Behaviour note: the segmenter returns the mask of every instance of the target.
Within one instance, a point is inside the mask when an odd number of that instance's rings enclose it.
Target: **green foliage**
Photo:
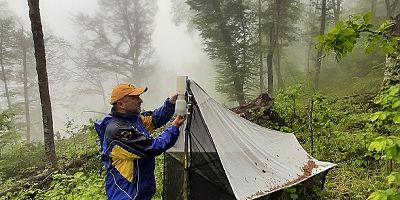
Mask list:
[[[45,165],[42,159],[44,155],[44,149],[43,144],[40,143],[28,145],[23,141],[22,141],[20,136],[15,129],[13,125],[13,120],[14,114],[9,112],[2,112],[0,115],[0,178],[6,179],[15,178],[19,178],[27,176],[33,174],[35,171],[43,169]],[[15,170],[15,166],[21,167],[18,171]]]
[[[369,122],[369,115],[364,113],[365,109],[354,103],[360,101],[352,98],[347,99],[331,100],[320,94],[314,96],[313,115],[312,122],[314,130],[314,145],[316,157],[334,162],[342,162],[354,158],[354,156],[363,157],[366,150],[366,147],[375,135],[366,124]],[[287,88],[287,90],[281,91],[277,94],[274,104],[274,109],[281,117],[285,119],[289,127],[279,127],[276,129],[287,132],[295,132],[298,139],[307,149],[309,145],[309,124],[308,117],[309,104],[308,93],[302,85],[296,85]]]
[[[276,96],[276,100],[274,103],[274,110],[279,113],[282,118],[285,119],[285,123],[290,127],[281,127],[281,131],[289,132],[293,131],[294,126],[296,122],[299,122],[301,113],[305,109],[301,107],[301,102],[297,102],[302,100],[303,99],[299,99],[300,94],[304,92],[306,90],[305,89],[304,85],[298,84],[297,85],[291,86],[290,86],[284,90],[279,91]]]
[[[339,60],[346,56],[346,55],[352,51],[357,41],[361,37],[361,33],[367,33],[367,37],[365,45],[365,52],[371,52],[378,44],[385,53],[390,54],[397,54],[397,45],[399,40],[400,42],[400,37],[392,36],[390,34],[390,29],[393,25],[393,23],[389,21],[385,22],[376,30],[371,30],[374,26],[371,22],[372,17],[371,13],[366,13],[368,14],[351,16],[350,15],[349,19],[343,22],[338,22],[335,28],[331,29],[329,32],[322,36],[319,36],[319,48],[323,48],[326,53],[333,51],[336,55],[336,59]]]
[[[400,137],[398,136],[400,119],[400,84],[392,86],[383,92],[375,98],[375,102],[380,106],[381,110],[378,111],[371,115],[371,120],[374,125],[380,130],[385,130],[381,133],[387,135],[378,137],[370,144],[368,150],[375,153],[375,159],[392,160],[397,163],[400,163]],[[385,190],[378,190],[374,192],[369,196],[368,200],[393,199],[400,199],[400,192],[399,188],[400,184],[400,172],[392,172],[387,178],[388,184],[393,186]]]
[[[282,194],[279,199],[280,200],[295,200],[300,199],[298,200],[309,199],[320,199],[324,196],[324,192],[322,191],[321,186],[320,176],[310,178],[301,184],[298,184],[288,188],[284,189]]]
[[[370,155],[364,155],[368,151],[367,147],[377,134],[375,129],[371,122],[370,118],[373,106],[368,104],[373,101],[370,96],[359,95],[338,99],[332,99],[333,94],[328,95],[318,94],[314,98],[313,115],[312,122],[314,130],[314,157],[340,164],[339,166],[331,171],[328,175],[324,193],[313,192],[322,196],[313,199],[366,199],[371,192],[375,189],[387,186],[384,182],[384,178],[380,172],[382,163],[374,160]],[[279,92],[276,96],[274,103],[274,109],[278,114],[284,118],[289,127],[272,127],[279,130],[287,132],[294,132],[300,143],[307,149],[309,148],[309,134],[308,123],[309,97],[310,91],[307,91],[303,85],[295,85]],[[296,190],[292,189],[285,190],[284,195],[287,199],[299,197],[299,199],[312,199],[303,196],[311,194],[309,190],[305,193],[299,191],[304,191],[300,186],[296,186]],[[318,187],[312,187],[314,190]]]
[[[400,194],[397,189],[393,188],[391,188],[384,191],[380,190],[377,191],[372,193],[368,198],[368,200],[396,200],[400,199]]]
[[[100,144],[96,141],[98,141],[98,137],[93,124],[94,124],[91,119],[87,125],[79,126],[74,125],[74,120],[68,120],[65,124],[65,128],[63,131],[70,137],[56,140],[56,152],[59,159],[60,166],[68,162],[73,159],[75,159],[82,155],[91,155],[92,158],[86,161],[88,163],[84,166],[93,169],[99,169],[103,166],[100,161],[100,157],[99,153],[100,149]]]
[[[16,179],[29,176],[35,173],[35,172],[43,170],[45,167],[45,163],[43,159],[44,157],[44,145],[41,143],[32,144],[28,146],[23,142],[20,141],[12,145],[7,147],[4,151],[0,159],[0,176],[7,179],[10,178],[16,178]],[[15,171],[15,167],[18,166],[19,170]]]
[[[99,150],[100,146],[97,142],[98,137],[91,120],[87,125],[79,127],[74,125],[73,120],[69,120],[65,124],[64,132],[69,133],[70,137],[61,139],[56,141],[57,152],[61,165],[65,164],[71,160],[79,157],[83,155],[95,155],[88,159],[83,166],[78,169],[71,170],[66,172],[57,172],[52,175],[52,181],[49,186],[42,189],[38,189],[33,185],[28,189],[15,194],[9,194],[4,198],[21,199],[105,199],[104,179],[105,175],[99,155]],[[15,155],[10,159],[10,163],[5,165],[1,164],[0,167],[7,167],[7,171],[16,175],[20,178],[28,176],[27,174],[23,174],[20,169],[17,174],[15,174],[15,166],[23,166],[20,168],[25,170],[32,169],[31,172],[43,170],[38,168],[38,164],[31,162],[32,158],[40,159],[44,157],[33,153],[37,151],[44,152],[44,148],[42,144],[36,144],[35,148],[31,147],[30,151],[26,151],[22,150],[17,152],[20,158],[16,159]],[[161,200],[163,187],[163,157],[159,155],[156,159],[156,167],[155,171],[157,188],[156,193],[153,199]],[[0,187],[1,191],[7,189],[13,185],[13,179],[6,177],[7,182],[4,188]],[[31,163],[31,168],[21,161],[23,161]],[[3,180],[1,176],[0,180]]]
[[[391,136],[385,137],[381,136],[376,138],[375,139],[370,145],[368,149],[369,151],[374,152],[381,153],[377,155],[376,154],[376,159],[391,160],[393,160],[399,163],[400,163],[400,138],[395,136]]]
[[[156,184],[156,192],[153,198],[155,200],[162,200],[163,182],[164,178],[163,173],[164,175],[164,158],[161,154],[160,156],[156,157],[156,166],[155,170]]]
[[[400,124],[400,84],[394,86],[390,86],[387,90],[383,91],[380,95],[376,97],[375,102],[377,104],[383,109],[373,114],[371,118],[372,122],[377,126],[382,128],[385,129],[385,132],[390,132],[394,133],[400,130],[398,126],[391,126],[396,124]]]
[[[104,184],[104,174],[101,174],[97,171],[89,171],[85,172],[79,171],[71,175],[63,173],[56,173],[52,175],[53,180],[48,188],[44,190],[40,189],[30,188],[19,193],[13,196],[13,199],[49,199],[53,200],[76,199],[88,200],[95,199],[106,199],[105,195]]]
[[[339,60],[353,50],[353,48],[362,32],[368,33],[365,48],[366,52],[371,52],[379,42],[381,49],[387,54],[393,57],[397,57],[399,53],[398,48],[400,37],[391,34],[394,23],[388,21],[384,23],[375,31],[371,30],[373,26],[370,21],[372,17],[369,13],[362,16],[353,16],[343,23],[338,23],[338,25],[327,34],[319,38],[321,47],[327,52],[333,51],[336,55],[337,60]],[[377,137],[369,146],[368,150],[375,153],[375,158],[393,161],[400,163],[400,140],[398,136],[400,119],[400,85],[395,85],[380,94],[375,98],[375,103],[381,108],[370,116],[371,124],[364,130],[366,134],[379,134],[384,136]],[[378,190],[372,193],[368,198],[373,200],[386,199],[400,199],[398,172],[395,172],[387,177],[389,185],[396,186],[385,190]]]
[[[373,191],[380,188],[388,186],[386,185],[384,176],[382,176],[382,170],[378,164],[373,160],[367,160],[360,163],[361,159],[354,159],[347,162],[341,163],[337,163],[340,165],[329,172],[327,176],[324,190],[326,194],[323,199],[330,200],[339,200],[348,199],[363,200],[367,199],[369,194]]]
[[[6,111],[0,113],[0,159],[3,149],[5,148],[9,145],[15,144],[20,138],[20,137],[15,129],[15,128],[12,122],[14,117],[14,113]]]
[[[49,190],[38,196],[38,198],[49,199],[71,199],[78,198],[83,200],[96,199],[105,199],[104,180],[104,174],[100,174],[95,171],[91,171],[87,173],[79,171],[72,175],[62,174],[57,174],[53,175],[53,180],[50,186]]]

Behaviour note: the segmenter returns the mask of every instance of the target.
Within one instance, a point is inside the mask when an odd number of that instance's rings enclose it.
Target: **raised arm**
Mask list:
[[[164,130],[160,135],[154,138],[150,137],[146,137],[144,133],[141,133],[136,129],[131,126],[126,128],[117,127],[112,124],[106,129],[107,140],[109,144],[108,150],[112,158],[113,157],[112,152],[121,148],[126,151],[118,151],[117,155],[128,154],[131,156],[126,158],[134,158],[143,157],[156,156],[162,153],[173,146],[176,142],[179,135],[179,128],[184,122],[185,118],[179,115],[178,115],[174,121],[173,120],[173,125]],[[117,156],[122,160],[121,156]],[[134,154],[136,156],[133,156],[130,154]]]
[[[179,94],[175,93],[165,100],[164,104],[160,107],[151,112],[145,112],[141,113],[141,119],[147,130],[150,131],[160,127],[166,124],[172,117],[175,111],[175,103],[178,95]]]

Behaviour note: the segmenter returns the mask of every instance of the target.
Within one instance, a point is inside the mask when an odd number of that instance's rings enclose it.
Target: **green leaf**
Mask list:
[[[393,172],[388,176],[387,177],[388,183],[391,184],[396,183],[400,183],[400,173],[398,172]]]
[[[400,106],[400,99],[399,99],[392,104],[392,108],[394,109]]]
[[[400,122],[400,115],[398,115],[394,117],[393,120],[394,123],[399,124]]]
[[[373,192],[368,198],[367,200],[387,200],[387,196],[385,192],[380,190]]]
[[[389,54],[394,52],[395,48],[389,43],[390,42],[386,40],[382,42],[380,47],[381,47],[384,52]]]
[[[355,33],[354,29],[350,28],[347,28],[343,30],[342,34],[345,36],[353,36],[354,38],[354,33]]]
[[[390,188],[385,191],[385,192],[387,196],[393,196],[397,194],[398,192],[396,188]]]
[[[299,198],[297,194],[296,193],[292,193],[291,195],[290,193],[290,198],[295,200]]]
[[[347,41],[344,43],[344,48],[345,46],[347,50],[350,51],[352,50],[354,46],[351,42]]]
[[[373,17],[371,12],[366,13],[363,17],[363,21],[364,19],[365,23],[369,23],[371,21],[372,17]]]
[[[379,118],[380,114],[380,112],[375,112],[377,113],[373,113],[370,119],[370,120],[374,122],[375,121]]]
[[[389,114],[388,112],[381,112],[379,116],[379,119],[383,121],[384,120],[386,119]]]
[[[400,88],[396,86],[392,86],[387,90],[389,91],[389,95],[394,96],[395,96],[398,92],[399,94]]]
[[[386,144],[387,143],[379,141],[375,141],[371,143],[368,148],[369,151],[374,151],[374,150],[378,152],[380,152],[385,148]]]
[[[393,25],[394,23],[388,20],[386,21],[380,25],[379,29],[376,31],[380,32],[384,31]]]

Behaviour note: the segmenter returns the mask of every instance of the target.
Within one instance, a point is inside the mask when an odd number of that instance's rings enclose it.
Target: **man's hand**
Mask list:
[[[173,122],[172,121],[172,125],[174,125],[179,128],[183,123],[184,122],[186,118],[185,117],[181,115],[177,115]]]
[[[178,93],[177,92],[173,94],[169,97],[169,101],[173,104],[175,104],[178,96]]]

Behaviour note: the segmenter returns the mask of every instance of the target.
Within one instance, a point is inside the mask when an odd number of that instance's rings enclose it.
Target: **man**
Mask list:
[[[150,200],[155,193],[156,187],[154,172],[155,168],[155,156],[159,155],[174,145],[179,135],[179,128],[183,123],[185,119],[179,115],[176,117],[171,126],[167,128],[157,137],[152,138],[148,132],[166,124],[173,117],[177,94],[173,95],[164,102],[163,106],[151,112],[140,113],[142,100],[139,95],[147,91],[147,87],[141,88],[135,87],[129,84],[118,84],[112,91],[111,100],[112,108],[110,113],[101,120],[95,122],[95,128],[99,136],[101,144],[101,158],[106,170],[106,177],[105,181],[106,193],[108,199],[115,199],[122,200],[127,199],[146,200]]]

